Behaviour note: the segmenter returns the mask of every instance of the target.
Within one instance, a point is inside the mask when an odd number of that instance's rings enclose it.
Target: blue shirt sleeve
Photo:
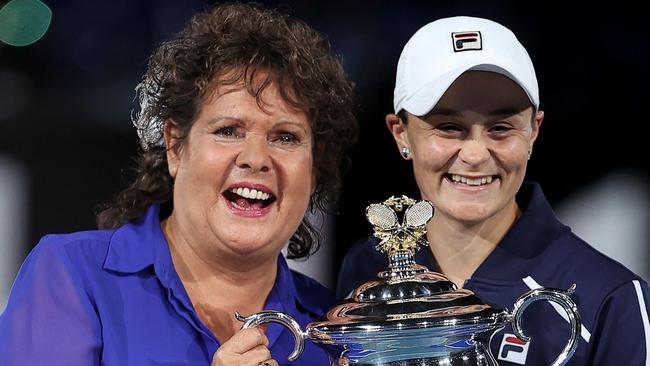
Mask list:
[[[590,364],[597,365],[650,365],[650,357],[648,353],[650,330],[650,325],[648,320],[650,291],[647,282],[640,280],[635,280],[621,285],[611,292],[602,304],[598,317],[594,333],[593,345],[594,353]]]
[[[60,365],[78,366],[99,365],[101,348],[101,325],[89,294],[85,291],[80,278],[76,273],[65,251],[65,246],[45,237],[28,256],[18,273],[4,312],[0,317],[0,364],[5,366],[32,365]]]

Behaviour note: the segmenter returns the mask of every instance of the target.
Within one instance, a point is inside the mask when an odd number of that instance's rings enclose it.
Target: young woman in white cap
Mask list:
[[[557,220],[539,185],[524,181],[525,172],[545,114],[539,110],[539,96],[536,75],[527,52],[510,30],[490,20],[468,17],[454,17],[431,22],[415,33],[405,46],[398,63],[394,102],[395,113],[386,116],[386,123],[403,158],[412,163],[415,177],[423,199],[431,200],[436,211],[427,228],[429,250],[421,249],[416,255],[416,261],[446,275],[459,287],[470,289],[486,302],[495,306],[512,309],[514,301],[524,292],[537,287],[566,288],[575,283],[578,287],[573,295],[582,319],[582,333],[570,365],[650,365],[648,310],[650,291],[646,282],[618,263],[598,252]],[[492,352],[501,365],[549,365],[562,350],[569,335],[569,324],[549,302],[530,309],[524,325],[532,340],[528,343],[515,339],[509,326],[496,334],[491,343]],[[378,239],[370,237],[353,246],[344,259],[337,290],[338,297],[345,297],[360,284],[372,278],[387,266],[387,257],[374,249]]]

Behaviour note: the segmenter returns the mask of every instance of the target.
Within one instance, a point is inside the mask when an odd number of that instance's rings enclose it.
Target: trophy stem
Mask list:
[[[412,278],[418,274],[429,271],[426,267],[416,264],[413,251],[397,251],[389,256],[389,267],[387,271],[380,272],[378,275],[379,278],[389,278],[399,280],[408,279]]]

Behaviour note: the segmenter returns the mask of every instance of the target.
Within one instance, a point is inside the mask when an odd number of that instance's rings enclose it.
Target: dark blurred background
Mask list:
[[[351,153],[353,165],[344,182],[344,189],[338,215],[330,219],[334,229],[330,238],[331,267],[322,282],[330,283],[348,246],[371,231],[363,215],[366,204],[383,200],[392,194],[417,194],[409,165],[401,159],[384,125],[384,115],[392,111],[392,94],[396,64],[403,45],[418,28],[438,18],[456,15],[470,15],[490,18],[510,28],[526,47],[536,67],[546,117],[528,170],[528,178],[540,182],[551,202],[557,206],[574,197],[583,197],[584,213],[613,209],[586,205],[594,197],[577,195],[600,181],[609,181],[611,204],[623,203],[631,218],[642,222],[641,253],[648,253],[648,123],[650,44],[648,33],[650,1],[596,3],[592,1],[538,2],[516,1],[404,1],[264,1],[302,19],[327,36],[357,86],[361,139]],[[94,213],[98,204],[109,202],[130,181],[138,140],[129,118],[135,108],[134,89],[145,70],[148,55],[162,41],[181,29],[190,16],[214,3],[207,1],[153,1],[43,0],[52,12],[51,24],[42,39],[32,45],[16,47],[0,42],[0,183],[0,233],[0,253],[5,259],[3,281],[12,281],[17,265],[43,234],[94,228]],[[9,2],[0,0],[0,7]]]

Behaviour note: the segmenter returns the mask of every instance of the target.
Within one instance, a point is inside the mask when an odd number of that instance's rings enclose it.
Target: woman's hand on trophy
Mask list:
[[[211,366],[278,366],[278,362],[274,361],[268,348],[268,339],[261,328],[257,327],[251,327],[240,331],[234,334],[227,342],[223,343],[215,353],[212,360]]]

